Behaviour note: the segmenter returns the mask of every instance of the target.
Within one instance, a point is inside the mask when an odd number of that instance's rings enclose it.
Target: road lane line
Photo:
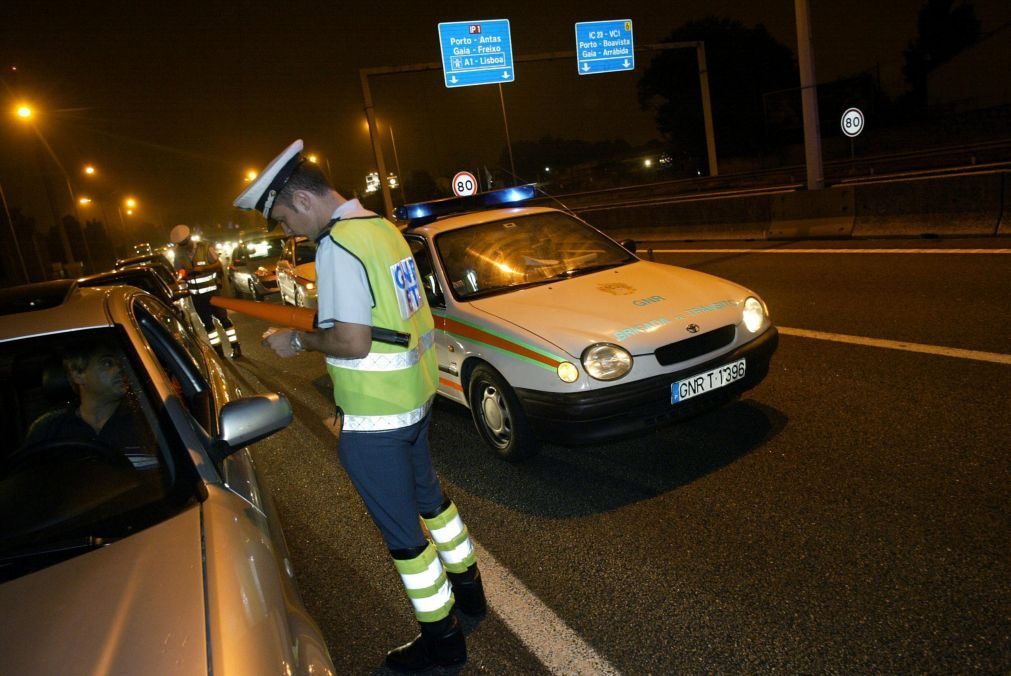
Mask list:
[[[569,627],[487,551],[472,539],[490,608],[552,674],[619,674],[620,672],[582,640],[580,636]]]
[[[1011,254],[1011,249],[1006,248],[992,249],[852,249],[659,249],[646,247],[646,250],[655,253],[689,254],[694,253],[716,253],[725,254],[729,253],[782,254],[922,254],[945,255],[1004,255]]]
[[[1007,354],[952,348],[907,342],[862,337],[778,326],[780,334],[866,346],[900,350],[988,362],[1011,365],[1011,354]]]
[[[601,656],[560,618],[537,598],[519,579],[514,576],[471,536],[479,565],[483,584],[490,608],[537,659],[553,674],[621,674],[605,658]],[[334,436],[340,437],[332,416],[324,419],[324,423]]]

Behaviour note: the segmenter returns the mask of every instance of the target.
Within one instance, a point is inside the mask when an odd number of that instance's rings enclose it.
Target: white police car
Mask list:
[[[763,301],[752,290],[704,273],[638,259],[631,242],[621,245],[574,216],[553,208],[509,206],[534,194],[530,185],[466,197],[409,205],[399,208],[396,216],[409,222],[403,234],[411,246],[435,319],[441,395],[467,406],[483,438],[505,459],[517,460],[535,453],[540,439],[566,444],[591,443],[645,431],[730,401],[763,380],[779,339]]]

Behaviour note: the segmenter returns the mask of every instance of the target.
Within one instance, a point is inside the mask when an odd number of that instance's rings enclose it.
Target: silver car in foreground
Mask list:
[[[245,396],[210,349],[183,327],[175,313],[151,295],[131,287],[74,288],[73,282],[54,282],[0,291],[0,415],[4,429],[0,464],[0,671],[12,674],[328,674],[334,672],[323,637],[300,601],[280,526],[268,493],[263,489],[247,446],[284,428],[293,417],[288,400],[277,394]],[[61,359],[80,344],[99,345],[119,397],[115,415],[129,431],[116,441],[60,439],[60,425],[42,442],[34,434],[45,420],[81,415]]]

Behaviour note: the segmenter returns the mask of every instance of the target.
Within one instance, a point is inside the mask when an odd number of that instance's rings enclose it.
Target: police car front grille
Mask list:
[[[660,347],[654,353],[660,365],[666,366],[682,362],[712,352],[728,345],[733,342],[736,330],[734,325],[728,325],[711,331]]]

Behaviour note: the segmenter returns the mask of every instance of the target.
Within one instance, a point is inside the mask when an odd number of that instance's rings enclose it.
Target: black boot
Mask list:
[[[444,619],[434,622],[419,622],[421,633],[411,642],[389,652],[386,658],[386,666],[397,671],[408,672],[424,671],[435,666],[448,667],[463,664],[466,660],[466,643],[458,619],[452,613]]]
[[[242,358],[242,353],[240,345],[237,341],[231,344],[232,355],[231,353],[232,359]]]
[[[454,573],[447,571],[447,576],[452,586],[455,599],[455,605],[463,612],[469,615],[483,615],[487,609],[487,604],[479,571],[476,562],[463,573]]]

